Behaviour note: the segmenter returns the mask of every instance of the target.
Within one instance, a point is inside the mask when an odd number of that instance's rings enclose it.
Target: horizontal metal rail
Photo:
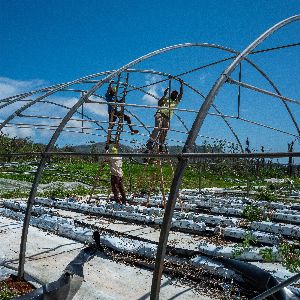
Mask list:
[[[57,126],[58,125],[40,124],[20,123],[10,123],[5,127],[14,127],[14,126],[21,129],[30,128],[34,128],[38,130],[42,129],[49,130],[56,130]],[[107,137],[106,135],[102,135],[90,132],[82,131],[83,130],[104,130],[100,128],[85,127],[77,126],[66,126],[63,128],[73,129],[77,129],[80,131],[73,131],[64,129],[63,131],[65,132],[78,133],[88,135],[92,135],[102,137]],[[121,138],[120,139],[120,140],[125,141],[132,143],[143,145],[143,143],[135,140],[134,141]],[[181,143],[181,144],[185,143],[185,142],[181,140],[177,140],[170,138],[166,138],[166,141],[175,142]],[[135,136],[149,137],[148,136],[147,134],[140,133],[136,133]],[[122,130],[123,133],[131,133],[131,131]],[[113,129],[112,131],[117,131],[117,129]],[[160,128],[163,129],[169,129],[167,128]],[[115,122],[115,124],[119,124],[117,123]]]
[[[76,152],[56,152],[53,151],[49,152],[37,152],[15,153],[0,153],[0,157],[33,156],[42,156],[46,157],[53,156],[82,156],[105,157],[142,157],[167,158],[203,158],[207,159],[224,158],[275,158],[296,157],[300,157],[300,152],[271,152],[267,153],[263,152],[251,153],[192,153],[181,153],[177,154],[163,153],[159,154],[155,153],[121,153],[117,154],[107,153],[98,153]]]
[[[275,131],[288,135],[298,138],[300,138],[298,135],[281,130],[277,128],[253,121],[244,118],[240,118],[229,116],[224,116],[227,118],[232,118],[255,125],[269,129]],[[42,124],[20,123],[10,123],[5,127],[13,127],[11,125],[15,126],[19,128],[34,128],[38,129],[45,128],[49,128],[50,131],[54,128],[57,128],[57,125]],[[91,127],[75,126],[65,126],[65,128],[72,129],[98,130],[104,130],[103,127],[95,128]],[[93,135],[102,137],[106,137],[106,136],[93,133],[89,132],[75,131],[64,130],[62,131],[77,133]],[[183,141],[170,138],[166,138],[167,141],[175,142],[184,143]],[[216,140],[220,141],[219,139],[211,137],[207,137],[199,134],[199,137],[207,138]],[[170,131],[184,134],[188,134],[188,132],[184,132],[170,129]],[[133,126],[140,127],[145,127],[138,124],[130,124]],[[96,121],[99,123],[109,123],[109,121]],[[137,133],[136,135],[145,136],[147,135],[141,133]],[[130,133],[132,132],[123,130],[121,132]],[[132,142],[131,140],[120,139],[124,141]],[[159,128],[157,127],[147,126],[147,128]],[[128,123],[123,123],[121,124],[125,125]],[[143,143],[137,142],[133,142],[141,144]],[[230,142],[226,142],[227,144],[231,144]],[[160,128],[163,129],[169,129],[167,128]]]
[[[172,111],[178,111],[187,112],[198,113],[198,111],[196,110],[187,109],[173,108],[163,106],[145,105],[139,104],[121,103],[117,102],[111,103],[112,102],[108,103],[107,101],[99,101],[89,100],[84,103],[90,103],[103,104],[110,105],[116,107],[121,106],[138,107],[154,109],[164,109]],[[238,118],[237,116],[225,115],[224,114],[208,112],[208,115],[221,117],[224,118]],[[95,94],[92,95],[102,99],[106,99],[105,98],[99,95]]]
[[[207,114],[213,116],[218,116],[224,118],[229,118],[239,120],[263,127],[295,137],[299,137],[298,135],[281,130],[274,127],[257,122],[236,116],[227,115],[215,113],[208,112]],[[156,106],[152,106],[133,104],[119,103],[116,103],[111,105],[120,106],[143,107],[148,108],[159,109],[163,108],[169,110],[187,112],[197,113],[199,112],[195,110],[185,109],[173,108]],[[89,100],[88,103],[107,104],[107,102]]]
[[[100,101],[88,100],[84,102],[87,103],[104,104],[114,106],[120,106],[137,107],[155,109],[164,109],[168,110],[177,111],[189,112],[198,113],[198,111],[196,110],[187,109],[171,108],[163,106],[146,105],[138,104],[120,103],[115,103]]]
[[[127,107],[125,106],[132,107],[137,107],[155,109],[163,109],[177,111],[187,112],[198,113],[198,111],[197,110],[185,109],[175,108],[171,108],[163,106],[146,105],[138,104],[122,103],[116,102],[98,101],[92,100],[88,100],[84,102],[86,103],[98,104],[103,105],[101,104],[108,105],[115,107],[123,107],[121,106]],[[212,113],[210,112],[207,114],[214,116],[224,117],[231,118],[237,118],[237,116],[233,116],[216,113]],[[104,97],[96,94],[93,94],[93,96],[103,99],[105,99]],[[49,101],[42,101],[44,102],[39,102],[42,103],[49,103]]]
[[[19,117],[32,118],[51,119],[56,120],[60,120],[64,119],[62,117],[35,115],[30,115],[20,114]],[[71,118],[70,121],[85,122],[95,123],[104,124],[108,124],[111,122],[107,121],[100,121],[92,119],[89,120],[80,118]],[[199,137],[203,137],[202,138],[214,140],[226,143],[227,144],[237,144],[234,142],[226,141],[226,140],[214,137],[207,136],[203,135],[199,135]],[[133,123],[130,125],[138,127],[151,129],[158,128],[153,126],[136,124]],[[170,127],[169,131],[171,132],[175,132],[184,134],[188,134],[188,131],[183,131],[172,129]],[[102,130],[104,129],[100,127],[98,128],[94,128],[92,129],[98,130]],[[119,124],[125,125],[128,124],[123,122]],[[234,118],[238,118],[233,116],[231,117]],[[212,115],[216,115],[213,112]],[[230,117],[232,116],[226,116],[226,117]]]
[[[82,132],[81,130],[79,131],[64,129],[66,130],[62,130],[63,132],[76,133],[87,135],[90,135],[98,137],[107,137],[107,135],[103,135],[89,132],[84,131]],[[135,140],[130,140],[122,138],[120,138],[120,140],[134,144],[145,145],[141,142],[139,142]],[[27,128],[31,128],[35,126],[22,125],[20,126],[15,125],[6,125],[6,127],[16,127],[22,129]],[[43,127],[36,127],[37,130],[47,130],[54,131],[56,130],[56,126],[55,128]],[[183,141],[179,141],[177,142],[183,143]],[[77,127],[77,128],[81,129],[78,127]],[[171,140],[170,138],[169,140]]]
[[[9,123],[9,125],[24,126],[39,127],[56,128],[57,128],[58,125],[42,124],[26,123],[17,123],[11,122],[13,123]],[[65,128],[80,129],[94,129],[90,127],[75,126],[65,126]]]
[[[127,122],[120,122],[122,123],[117,122],[101,121],[93,120],[79,119],[75,118],[71,118],[69,121],[83,122],[87,122],[103,124],[115,123],[116,124],[127,125]],[[187,131],[183,131],[172,129],[171,128],[168,130],[168,128],[161,128],[152,126],[144,125],[139,124],[131,123],[132,126],[141,127],[141,128],[160,129],[164,129],[170,131],[171,131],[184,134],[188,134],[188,132]],[[34,118],[60,120],[64,119],[61,117],[49,116],[29,115],[25,115],[23,114],[19,117]],[[98,128],[96,128],[91,127],[87,129],[102,130],[104,129],[100,127]],[[83,127],[79,127],[77,128],[81,128]],[[12,124],[14,123],[9,123]]]

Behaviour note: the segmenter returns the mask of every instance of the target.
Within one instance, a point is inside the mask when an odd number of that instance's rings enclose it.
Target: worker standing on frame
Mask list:
[[[112,86],[112,83],[114,82],[110,82],[107,91],[105,95],[105,100],[109,103],[108,105],[108,109],[109,121],[111,125],[111,130],[112,130],[114,126],[114,122],[116,121],[117,117],[120,118],[122,113],[123,112],[118,111],[117,107],[114,105],[113,104],[115,101],[116,93],[116,86]],[[129,129],[130,127],[131,134],[136,134],[140,131],[133,129],[133,128],[131,124],[131,119],[128,115],[124,114],[123,116],[125,121],[127,122]],[[120,103],[121,102],[123,101],[121,99]],[[124,96],[122,97],[125,97],[125,93]],[[119,101],[116,101],[117,102],[120,102]]]
[[[173,90],[168,97],[169,88],[165,89],[163,97],[157,102],[160,107],[155,114],[155,126],[151,134],[149,139],[146,144],[146,149],[147,147],[146,154],[153,150],[156,142],[159,146],[157,151],[162,152],[163,150],[163,146],[165,142],[166,136],[170,126],[170,120],[173,113],[173,109],[177,107],[182,98],[183,94],[183,83],[180,79],[180,91],[179,95],[177,90]]]

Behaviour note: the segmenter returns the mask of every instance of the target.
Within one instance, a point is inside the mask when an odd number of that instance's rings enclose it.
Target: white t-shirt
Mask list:
[[[120,177],[123,177],[122,164],[122,157],[110,157],[110,170],[112,175]]]

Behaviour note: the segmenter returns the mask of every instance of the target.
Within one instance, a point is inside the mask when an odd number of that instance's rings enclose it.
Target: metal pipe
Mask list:
[[[46,149],[46,152],[49,152],[52,148],[60,133],[68,121],[77,110],[79,106],[87,100],[89,96],[90,96],[108,80],[108,81],[117,75],[126,70],[132,66],[146,59],[159,54],[176,49],[181,48],[198,46],[222,49],[226,49],[225,47],[221,47],[216,45],[206,44],[194,44],[189,43],[185,44],[176,45],[157,50],[139,58],[125,65],[121,68],[111,73],[105,78],[99,81],[93,88],[89,90],[85,96],[81,97],[77,103],[73,106],[64,118],[55,132],[50,141]],[[30,196],[28,200],[28,208],[31,201],[32,203],[35,195],[36,188],[40,179],[40,174],[43,170],[43,158],[40,162],[40,168],[38,168],[32,188]],[[28,229],[28,224],[23,223],[27,229],[23,227],[22,239],[21,244],[21,249],[24,253],[24,255],[20,257],[19,266],[23,264],[23,272],[24,270],[24,265],[26,245],[26,239],[23,235],[27,235]],[[18,113],[10,116],[5,122],[8,123],[16,115],[21,112],[30,106],[25,106],[15,112]],[[56,91],[51,91],[42,97],[45,97],[55,92]],[[28,209],[27,213],[30,219],[31,210],[32,209]],[[41,100],[41,96],[35,100],[33,104]],[[61,86],[56,90],[60,90],[68,85]],[[5,123],[1,123],[0,131],[5,125]],[[84,78],[87,79],[92,78],[92,76],[86,77]],[[74,84],[81,81],[77,81],[71,83]]]
[[[227,120],[221,115],[224,121],[231,131],[236,139],[242,151],[243,151],[243,148],[239,140],[237,135]],[[139,70],[129,69],[128,71],[132,72],[153,73],[161,74],[165,76],[170,76],[170,74],[167,74],[160,72],[149,70]],[[210,64],[197,68],[195,69],[199,69],[218,63],[234,58],[236,56],[232,56],[234,57],[227,58],[220,61],[214,62]],[[218,46],[216,48],[233,53],[238,53],[238,52],[231,49]],[[197,90],[192,87],[186,83],[184,84],[196,92],[202,97],[205,98],[205,96]],[[100,73],[93,75],[91,75],[95,77],[100,75],[107,74],[111,73],[113,71],[105,71],[100,74]],[[293,117],[291,112],[288,107],[287,108],[292,119],[296,126],[297,126],[295,119]],[[249,61],[258,71],[260,71],[254,64]],[[268,81],[271,81],[266,77],[265,73],[261,75],[265,76]],[[192,71],[188,71],[181,74],[186,74]],[[218,111],[214,104],[213,106],[217,111],[218,113]],[[172,78],[176,79],[173,75]],[[213,48],[216,45],[212,45]],[[63,85],[64,84],[60,84],[59,86]]]
[[[239,153],[209,153],[189,152],[185,152],[176,154],[164,153],[159,154],[153,153],[141,153],[137,152],[133,153],[120,153],[116,154],[108,153],[98,153],[76,152],[61,152],[51,151],[46,153],[49,156],[82,156],[105,157],[141,157],[174,158],[199,158],[206,159],[229,158],[275,158],[296,157],[300,157],[300,152],[269,152]],[[43,152],[26,152],[22,153],[0,153],[0,157],[37,156],[43,156]]]
[[[39,127],[56,128],[57,128],[58,125],[41,124],[22,123],[9,123],[10,125],[23,126]],[[77,129],[75,128],[82,129],[94,129],[90,127],[73,126],[65,126],[65,128],[73,128]]]
[[[58,85],[55,89],[48,91],[43,95],[39,97],[27,104],[18,109],[12,114],[7,117],[0,125],[0,131],[4,128],[6,124],[8,124],[11,120],[30,107],[34,104],[40,102],[45,98],[51,95],[56,92],[60,91],[62,88],[67,87],[73,84],[80,83],[81,80],[82,82],[82,77],[81,79],[75,80],[64,84]],[[93,76],[94,75],[90,75],[85,77],[83,77],[87,79]],[[11,101],[15,101],[11,103],[13,103],[16,101],[14,100]]]
[[[241,86],[238,86],[238,104],[237,115],[239,119],[240,116],[240,112],[241,96]],[[240,63],[239,66],[239,80],[241,83],[242,77],[242,63]]]
[[[211,89],[200,109],[194,122],[191,130],[186,142],[183,152],[191,152],[191,148],[194,144],[201,127],[214,100],[217,94],[227,79],[239,63],[253,50],[275,31],[289,23],[300,19],[300,15],[297,15],[282,21],[265,32],[252,43],[242,52],[236,58],[222,74]],[[181,184],[182,178],[188,162],[186,158],[180,158],[177,166],[171,187],[169,197],[165,211],[156,257],[155,268],[152,282],[150,299],[155,300],[159,299],[160,286],[163,269],[164,261],[169,233],[177,196],[179,191],[179,187]]]
[[[230,118],[240,120],[254,124],[274,130],[280,132],[297,137],[299,137],[298,136],[284,131],[267,125],[242,118],[238,118],[237,116],[226,115],[222,114],[214,113],[207,112],[207,115],[216,116],[218,116],[224,118]],[[162,108],[158,106],[150,106],[134,104],[117,103],[111,105],[122,106],[129,106],[136,107],[155,108]],[[172,108],[164,107],[165,109],[169,109],[175,111],[180,111],[197,113],[197,111],[193,110],[186,109]],[[87,102],[105,104],[105,102],[97,101],[91,101],[91,100]]]
[[[71,109],[70,108],[64,105],[54,102],[46,100],[47,101],[42,101],[39,103],[47,103],[57,106],[62,107],[67,109]],[[94,121],[98,126],[100,126],[106,133],[106,130],[100,125],[99,124],[97,120],[92,120],[89,116],[84,114],[84,117],[88,119],[87,121],[90,120]],[[79,114],[79,113],[77,110],[75,113]],[[20,116],[23,114],[18,115]]]
[[[9,127],[11,128],[15,127],[20,128],[31,128],[39,125],[35,124],[25,123],[11,123],[7,125],[6,124],[5,128]],[[199,137],[218,141],[223,142],[226,144],[231,145],[235,143],[233,142],[228,142],[228,141],[213,137],[199,134]],[[97,133],[94,134],[90,132],[83,132],[67,130],[62,130],[65,132],[81,133],[89,135],[93,135],[101,137],[106,137],[106,135],[96,134]],[[39,130],[46,129],[53,130],[53,128],[57,128],[58,127],[53,125],[53,126],[45,124],[40,124],[41,127],[35,128]],[[148,128],[159,128],[157,127],[142,125],[140,125],[132,123],[132,126],[142,127],[144,128],[149,132]],[[169,131],[174,132],[185,134],[187,135],[189,133],[187,132],[174,129],[169,129]],[[94,129],[95,131],[99,130],[103,130],[102,126],[98,128],[86,127],[82,127],[85,129]],[[101,121],[87,120],[83,120],[87,122],[110,123],[107,121]],[[168,141],[184,143],[183,141],[174,140],[174,139],[167,138]],[[64,128],[80,128],[81,130],[81,127],[75,127],[67,126]],[[69,119],[72,120],[76,121],[80,121],[83,119]],[[124,139],[121,138],[120,140],[131,142],[130,140]],[[145,136],[147,135],[140,133],[137,135]],[[61,120],[63,118],[58,118],[54,117],[52,118]],[[123,132],[131,133],[132,132],[122,130],[124,131]],[[128,123],[123,123],[124,126]],[[34,117],[38,117],[40,116],[36,116]]]
[[[256,65],[246,58],[245,59],[245,60],[260,72],[268,81],[271,84],[278,94],[280,94],[280,93],[274,84],[266,75],[263,71],[256,66]],[[161,75],[168,76],[168,74],[163,73],[150,70],[141,70],[129,69],[126,71],[131,72],[151,73],[156,74],[161,73]],[[283,102],[294,124],[295,125],[299,135],[300,135],[300,130],[298,125],[290,109],[287,104]],[[269,49],[265,49],[250,53],[251,54],[255,54],[259,52],[268,51],[281,48],[290,47],[298,45],[299,44],[292,44],[290,45],[285,45]],[[211,47],[214,48],[218,48],[218,49],[238,54],[239,52],[235,51],[231,49],[212,44]],[[213,62],[213,63],[196,68],[194,70],[199,69],[225,61],[233,58],[236,56],[231,56],[233,57],[226,58],[220,61]],[[92,78],[110,73],[114,71],[105,71],[103,72],[91,75],[91,79]],[[233,130],[233,129],[229,124],[227,120],[223,118],[223,119],[236,138],[237,138],[237,136]],[[65,84],[61,84],[43,89],[41,90],[47,91],[51,88],[64,85]],[[13,98],[25,94],[22,94],[18,95],[6,98],[6,99]],[[182,75],[186,74],[193,71],[193,70],[191,70],[180,74]],[[239,140],[237,139],[238,142],[242,151],[243,151],[242,145],[241,144]],[[81,82],[84,82],[86,77],[83,77]],[[194,90],[192,87],[185,83],[186,85]],[[30,93],[36,93],[34,92],[42,91],[38,90]],[[177,76],[172,76],[173,78],[179,80],[175,77]],[[205,98],[203,94],[199,94],[204,98]],[[215,105],[212,106],[215,107]]]
[[[45,166],[47,158],[47,156],[43,153],[42,157],[38,166],[38,168],[36,172],[35,181],[32,186],[28,200],[23,223],[22,234],[20,248],[19,259],[18,272],[18,276],[22,278],[24,277],[24,266],[25,262],[26,246],[28,231],[32,208],[34,203],[33,199],[35,198],[36,193],[38,184],[36,183],[39,182],[42,175],[42,172]]]
[[[157,109],[161,108],[169,110],[176,111],[187,112],[198,113],[198,111],[197,110],[187,109],[174,108],[170,108],[167,106],[162,106],[164,107],[152,105],[133,104],[127,103],[111,103],[110,105],[119,107],[117,106],[139,107],[144,108]],[[108,103],[103,101],[87,100],[86,103],[106,104]],[[211,115],[215,115],[219,116],[219,115],[214,113],[210,113]]]
[[[289,135],[296,137],[300,137],[299,136],[282,130],[268,125],[243,118],[237,116],[233,116],[221,114],[212,113],[208,113],[208,115],[215,116],[219,116],[223,118],[228,118],[237,119],[241,121],[250,123],[259,126],[267,128],[276,131]],[[61,120],[64,118],[60,117],[51,117],[45,116],[29,115],[25,115],[21,114],[20,117],[44,118],[47,119]],[[91,122],[99,124],[104,124],[109,123],[108,121],[104,121],[90,120],[71,118],[70,121]],[[146,125],[132,124],[134,126],[141,127],[145,128],[148,132],[147,128],[154,128],[156,127]],[[179,131],[179,130],[170,129],[169,131],[176,132],[184,134],[188,134],[188,132]],[[105,129],[101,126],[98,128],[92,128],[84,127],[84,129],[104,130]],[[18,124],[21,125],[32,125],[41,126],[45,126],[47,125],[39,124],[27,124],[23,123],[25,124]],[[205,136],[202,137],[219,140],[221,140],[216,138]],[[17,123],[9,123],[12,124],[18,125]],[[123,123],[123,125],[125,124],[127,123]],[[228,126],[230,126],[229,123]]]

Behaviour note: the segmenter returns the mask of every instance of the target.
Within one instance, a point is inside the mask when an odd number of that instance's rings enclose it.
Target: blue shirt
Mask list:
[[[105,100],[108,102],[113,102],[114,104],[114,99],[115,95],[114,94],[106,93],[105,96]],[[108,107],[108,114],[112,113],[111,112],[115,107],[111,105],[106,106]]]

